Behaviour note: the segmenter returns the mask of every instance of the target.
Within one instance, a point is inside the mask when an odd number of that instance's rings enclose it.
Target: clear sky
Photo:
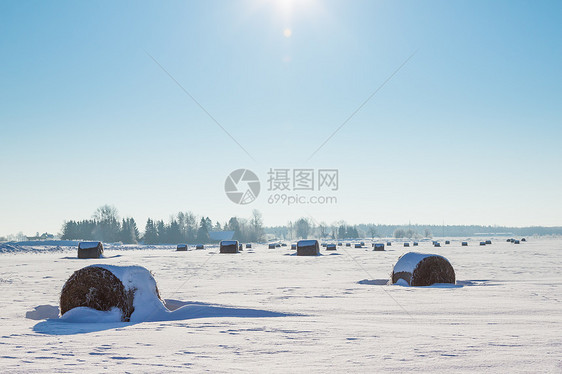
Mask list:
[[[171,213],[189,210],[224,222],[231,216],[248,217],[254,208],[262,211],[266,225],[284,224],[305,215],[330,223],[340,219],[352,223],[394,223],[532,225],[562,225],[562,1],[324,1],[316,0],[148,1],[6,1],[0,3],[0,236],[12,233],[58,232],[65,219],[87,219],[100,204],[115,205],[122,216],[132,216],[143,229],[146,218],[167,219]],[[268,203],[267,172],[271,168],[339,169],[337,204],[284,206]],[[262,181],[259,199],[248,205],[233,204],[223,192],[227,174],[241,167],[254,171]],[[248,156],[149,56],[157,60],[254,159]],[[310,155],[390,76],[390,80],[309,160]]]

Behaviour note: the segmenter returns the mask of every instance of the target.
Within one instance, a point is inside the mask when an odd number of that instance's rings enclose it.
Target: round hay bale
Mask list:
[[[226,253],[230,254],[239,253],[240,246],[238,241],[232,240],[224,240],[220,242],[219,254],[220,253]]]
[[[346,243],[346,247],[350,247],[351,245],[351,243]]]
[[[413,246],[417,246],[420,244],[417,242],[413,242]]]
[[[434,247],[441,247],[441,244],[439,242],[435,242],[434,245]]]
[[[431,254],[424,254],[413,252],[409,252],[400,257],[393,269],[392,276],[392,283],[395,284],[401,279],[411,286],[429,286],[436,283],[450,283],[454,284],[456,282],[454,269],[448,260],[442,256]]]
[[[268,249],[275,249],[276,247],[276,245],[272,243],[273,244],[269,244],[268,247]]]
[[[187,251],[188,249],[188,248],[187,244],[178,244],[177,247],[177,251]]]
[[[392,242],[389,241],[385,244],[388,246],[392,246]]]
[[[518,240],[514,240],[513,244],[520,244],[520,241]]]
[[[445,242],[445,245],[449,245],[450,243],[449,239],[448,241],[447,239]]]
[[[197,249],[199,250],[204,249],[204,245],[202,244],[197,244],[196,246],[196,250]]]
[[[126,291],[124,286],[120,279],[107,269],[95,266],[91,266],[76,271],[72,275],[66,282],[63,287],[60,298],[60,309],[61,315],[74,308],[79,307],[87,307],[102,311],[108,311],[115,307],[121,310],[122,314],[122,321],[128,322],[134,310],[133,303],[134,291]]]
[[[405,247],[409,247],[410,246],[409,242],[404,242],[403,245]]]
[[[316,256],[320,254],[320,246],[318,241],[316,240],[301,240],[297,242],[297,256]]]
[[[362,244],[358,243],[356,245],[355,243],[355,248],[362,248],[363,247]]]
[[[486,242],[486,245],[492,244],[492,241],[490,240],[486,240],[485,244]]]
[[[521,241],[522,242],[526,242],[526,238],[521,238],[520,242]]]
[[[342,242],[338,242],[337,244],[338,246],[342,246],[344,244]]]
[[[291,248],[292,250],[296,250],[297,248],[297,244],[291,244]]]
[[[325,248],[327,248],[325,249],[329,251],[332,250],[337,250],[336,244],[327,244]]]
[[[373,243],[374,251],[383,251],[385,250],[384,243]]]
[[[282,247],[286,247],[288,245],[286,243],[282,243],[281,245]]]
[[[78,258],[82,259],[89,258],[98,258],[102,257],[104,249],[102,242],[80,242],[78,246]]]
[[[468,242],[464,241],[460,244],[463,246],[468,246]]]
[[[247,243],[246,246],[247,249],[251,249],[252,248],[252,244],[251,243]]]
[[[480,246],[485,246],[486,244],[486,242],[485,241],[481,241],[480,244]]]

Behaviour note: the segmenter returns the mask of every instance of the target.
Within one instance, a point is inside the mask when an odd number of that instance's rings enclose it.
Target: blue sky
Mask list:
[[[562,48],[562,4],[558,1],[298,1],[276,0],[162,2],[80,2],[0,1],[0,176],[0,235],[18,232],[59,231],[64,219],[87,219],[99,205],[114,204],[123,216],[134,216],[142,228],[147,217],[167,219],[171,213],[188,210],[225,222],[231,216],[249,217],[252,209],[261,209],[267,225],[281,224],[307,215],[324,222],[425,223],[523,225],[562,225],[562,172],[560,166],[562,159]],[[336,206],[276,206],[267,203],[266,174],[270,168],[339,168],[340,181]],[[238,167],[253,170],[262,180],[262,193],[252,205],[240,206],[229,201],[223,189],[226,176]],[[310,154],[415,51],[415,56],[309,161]],[[150,53],[257,161],[251,159],[149,58]]]

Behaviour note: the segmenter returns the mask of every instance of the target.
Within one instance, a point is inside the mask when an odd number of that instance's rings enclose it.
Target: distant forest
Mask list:
[[[527,236],[540,235],[562,235],[562,227],[514,227],[465,225],[393,225],[371,224],[348,225],[342,221],[335,224],[318,223],[306,218],[301,218],[284,226],[264,227],[261,213],[255,209],[250,218],[233,217],[221,224],[218,220],[214,222],[208,217],[198,217],[190,212],[180,212],[171,216],[168,221],[148,219],[144,226],[144,231],[140,231],[133,217],[119,218],[116,207],[105,205],[96,210],[90,219],[78,221],[73,220],[65,221],[62,228],[61,239],[74,240],[97,240],[107,242],[121,242],[125,244],[143,243],[148,244],[207,243],[212,242],[209,233],[213,231],[233,231],[235,240],[243,242],[259,242],[267,240],[294,240],[302,238],[332,239],[375,238],[402,238],[414,239],[438,237],[467,237],[483,235]]]

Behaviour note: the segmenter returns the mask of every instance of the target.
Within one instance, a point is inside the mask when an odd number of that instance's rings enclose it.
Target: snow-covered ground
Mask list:
[[[414,248],[405,248],[397,243],[382,252],[375,252],[370,248],[339,247],[335,252],[322,249],[319,257],[296,257],[288,246],[269,250],[266,245],[257,245],[238,254],[219,254],[216,245],[203,250],[175,251],[175,246],[106,246],[104,259],[76,259],[76,247],[53,245],[39,248],[11,246],[9,250],[0,250],[0,289],[2,304],[0,315],[0,372],[7,372],[183,372],[307,372],[499,372],[562,372],[562,240],[533,238],[516,246],[498,237],[492,245],[478,246],[479,239],[470,240],[468,247],[461,247],[459,238],[437,249],[427,241]],[[91,264],[143,266],[152,272],[168,308],[175,311],[167,320],[133,323],[76,323],[58,319],[58,297],[63,284],[74,271]],[[398,257],[409,250],[444,255],[456,270],[457,284],[419,288],[385,285]]]

